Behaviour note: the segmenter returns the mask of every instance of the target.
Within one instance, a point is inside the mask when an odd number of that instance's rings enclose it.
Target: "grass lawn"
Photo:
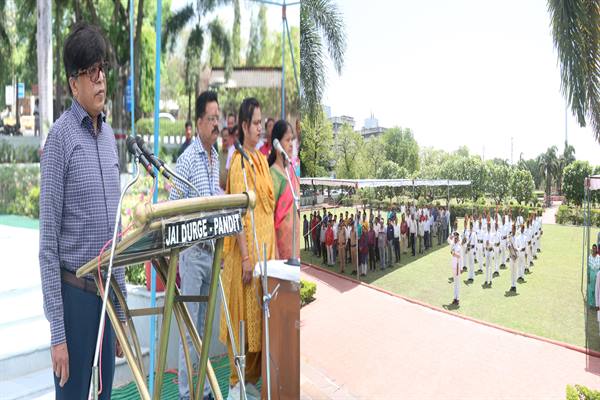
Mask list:
[[[467,273],[463,272],[461,282],[460,307],[456,309],[449,305],[453,297],[453,284],[451,278],[449,246],[445,242],[439,247],[434,237],[434,247],[422,256],[401,255],[401,263],[383,271],[371,272],[360,280],[390,291],[465,315],[514,329],[600,351],[600,339],[595,311],[589,311],[584,306],[581,285],[581,270],[583,229],[579,227],[545,224],[542,245],[542,252],[538,254],[538,259],[524,283],[518,284],[516,295],[507,295],[510,284],[510,272],[509,268],[500,271],[500,276],[493,279],[492,288],[483,288],[484,275],[476,275],[474,284],[466,285]],[[322,261],[309,252],[301,251],[302,261],[323,266]],[[592,238],[596,237],[598,228],[592,230]],[[339,271],[339,265],[332,270]],[[588,321],[586,329],[586,315]]]

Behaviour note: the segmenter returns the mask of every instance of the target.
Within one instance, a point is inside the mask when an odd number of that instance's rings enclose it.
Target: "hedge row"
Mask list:
[[[580,207],[564,205],[561,205],[558,210],[556,216],[556,223],[560,224],[564,224],[583,225],[583,209]],[[591,225],[594,226],[600,227],[600,209],[591,209]]]
[[[12,144],[6,140],[0,140],[0,163],[37,163],[40,161],[39,156],[39,146],[26,145],[16,146]]]
[[[35,218],[39,218],[39,164],[2,164],[0,167],[0,214],[14,214],[27,216]]]

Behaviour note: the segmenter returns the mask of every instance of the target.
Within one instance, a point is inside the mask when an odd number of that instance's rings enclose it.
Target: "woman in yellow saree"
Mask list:
[[[258,261],[264,261],[263,246],[267,246],[267,260],[276,258],[276,248],[274,232],[274,199],[272,179],[266,157],[254,149],[261,136],[261,114],[259,102],[253,98],[247,98],[242,102],[239,112],[240,141],[246,153],[253,163],[253,168],[245,162],[248,189],[256,193],[256,204],[254,212],[256,235],[260,252],[257,256],[250,213],[246,213],[244,220],[244,230],[238,235],[225,238],[223,254],[224,254],[223,285],[229,309],[236,344],[239,350],[239,320],[245,320],[246,356],[245,378],[247,394],[259,396],[255,386],[261,375],[262,327],[262,314],[261,310],[262,294],[260,279],[253,277],[253,269]],[[241,164],[241,154],[237,151],[232,155],[226,188],[228,194],[242,193],[246,191]],[[238,378],[234,363],[232,345],[227,330],[226,320],[222,309],[220,324],[220,340],[227,344],[230,362],[230,386],[237,392]]]

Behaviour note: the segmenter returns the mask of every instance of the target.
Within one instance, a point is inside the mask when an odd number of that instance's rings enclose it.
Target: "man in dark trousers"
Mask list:
[[[87,399],[103,300],[96,294],[96,287],[91,277],[77,278],[75,274],[77,269],[98,255],[105,244],[112,238],[120,191],[118,155],[113,130],[106,122],[103,110],[106,98],[107,45],[99,28],[85,24],[77,24],[64,43],[63,58],[69,90],[73,98],[71,107],[63,113],[51,128],[41,156],[40,237],[39,259],[45,315],[50,324],[52,368],[55,376],[55,399]],[[110,399],[114,374],[115,356],[123,357],[110,321],[106,319],[102,344],[100,377],[103,385],[99,399]],[[126,293],[124,269],[116,269],[113,273],[123,293]],[[124,322],[125,316],[117,301],[116,308],[120,319]]]

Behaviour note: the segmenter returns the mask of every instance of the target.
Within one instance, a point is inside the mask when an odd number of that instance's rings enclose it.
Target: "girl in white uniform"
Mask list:
[[[452,269],[452,273],[454,284],[454,299],[452,304],[459,305],[460,278],[461,268],[461,259],[462,247],[459,241],[459,236],[458,232],[456,232],[448,238],[448,242],[451,246],[451,250],[452,260],[451,265]]]

